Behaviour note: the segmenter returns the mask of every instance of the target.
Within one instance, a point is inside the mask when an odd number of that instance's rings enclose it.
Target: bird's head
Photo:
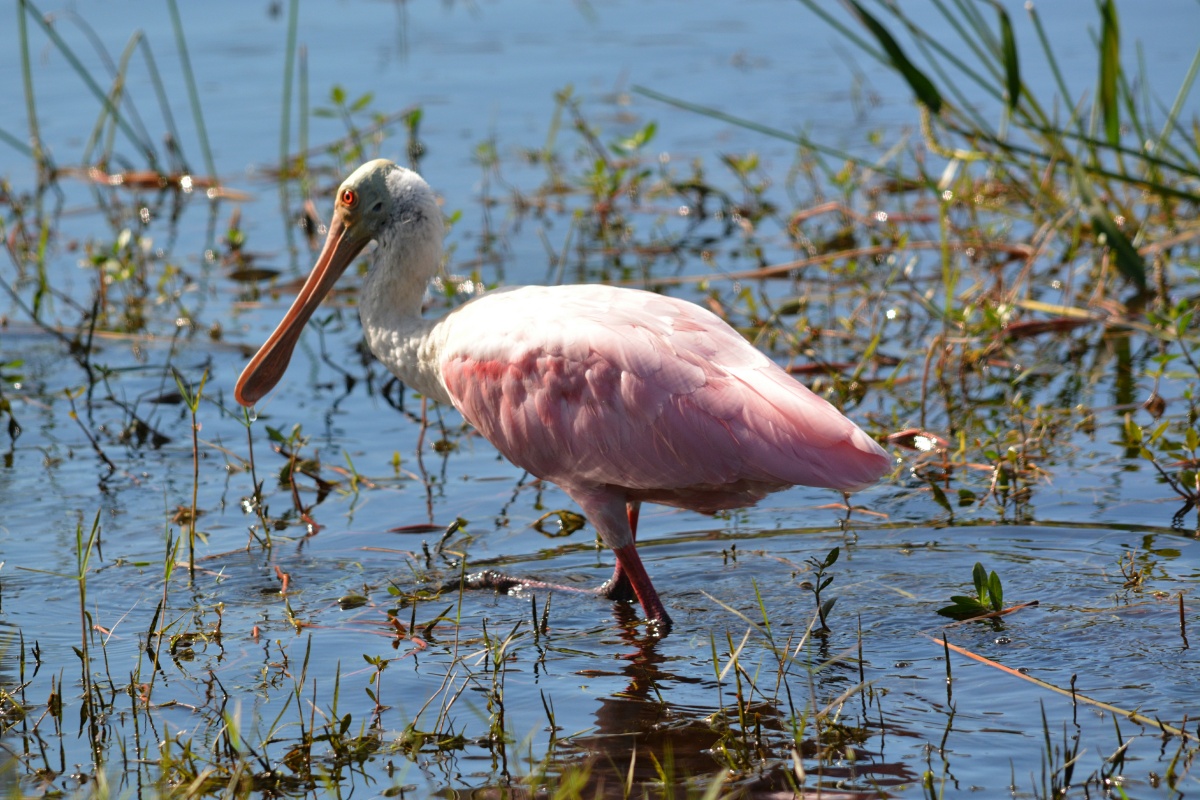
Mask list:
[[[362,165],[343,181],[337,192],[332,220],[326,245],[327,250],[336,228],[339,237],[336,243],[340,256],[346,252],[345,260],[348,264],[365,246],[368,242],[379,237],[383,233],[391,219],[393,200],[389,187],[389,176],[405,170],[387,159],[376,159]]]
[[[325,243],[313,269],[284,318],[243,371],[235,387],[235,399],[243,406],[251,406],[274,387],[283,376],[304,326],[341,275],[370,241],[379,239],[382,243],[399,233],[407,246],[440,248],[442,223],[433,193],[420,176],[385,159],[377,159],[361,165],[339,187]],[[413,222],[428,222],[418,226]]]

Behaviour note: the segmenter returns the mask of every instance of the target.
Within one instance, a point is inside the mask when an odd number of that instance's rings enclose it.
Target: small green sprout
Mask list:
[[[1003,592],[1000,578],[994,570],[990,574],[978,561],[973,568],[973,580],[976,593],[974,597],[957,595],[951,597],[952,604],[938,610],[937,614],[960,620],[968,620],[1003,610]]]

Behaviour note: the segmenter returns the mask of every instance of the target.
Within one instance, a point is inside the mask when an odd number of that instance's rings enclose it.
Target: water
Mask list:
[[[1195,621],[1196,539],[1169,526],[1178,503],[1150,467],[1117,445],[1125,413],[1145,397],[1155,346],[1097,326],[1017,344],[1030,396],[1068,411],[1028,504],[938,506],[910,458],[894,479],[856,496],[850,520],[829,493],[799,487],[723,519],[646,507],[639,527],[643,557],[677,625],[665,640],[647,636],[632,610],[581,594],[413,596],[455,578],[462,559],[583,588],[599,585],[613,568],[589,531],[552,539],[530,527],[544,512],[572,506],[563,493],[522,476],[449,411],[433,412],[422,434],[421,406],[359,357],[354,309],[335,304],[305,336],[282,385],[255,412],[252,454],[270,516],[288,523],[261,548],[244,418],[231,401],[235,377],[292,298],[269,283],[235,282],[218,257],[235,208],[255,264],[290,278],[306,273],[312,259],[280,197],[269,171],[278,165],[286,7],[225,3],[207,13],[181,8],[214,158],[222,182],[248,195],[215,205],[148,192],[97,193],[79,178],[65,178],[45,203],[60,210],[48,252],[55,297],[46,316],[71,336],[97,280],[79,261],[110,249],[132,225],[152,255],[144,334],[96,336],[89,375],[20,306],[4,300],[0,345],[2,387],[23,430],[0,461],[0,684],[30,708],[23,720],[5,704],[1,742],[12,761],[0,783],[27,792],[77,788],[96,769],[78,718],[82,683],[77,654],[86,628],[112,739],[102,761],[124,792],[149,794],[155,770],[122,762],[121,749],[157,764],[190,744],[217,763],[229,726],[279,774],[298,774],[287,753],[306,731],[351,715],[346,732],[373,755],[342,760],[330,738],[314,747],[318,765],[345,794],[480,788],[587,764],[591,790],[616,793],[630,774],[649,787],[665,754],[695,788],[726,767],[735,785],[758,791],[790,788],[791,743],[798,740],[808,786],[916,794],[925,771],[946,794],[1040,790],[1047,729],[1056,745],[1080,737],[1079,779],[1110,768],[1103,760],[1135,736],[1120,775],[1140,794],[1166,793],[1162,777],[1181,744],[1122,718],[1119,741],[1110,715],[954,654],[948,686],[938,608],[967,591],[976,561],[1003,576],[1007,602],[1039,601],[997,622],[949,626],[948,642],[1056,685],[1173,724],[1196,717],[1196,658],[1179,620]],[[658,121],[651,151],[677,166],[702,157],[714,183],[740,191],[715,156],[755,151],[776,177],[794,167],[793,146],[631,94],[637,84],[866,154],[869,133],[913,125],[908,90],[834,38],[798,4],[389,4],[350,2],[301,12],[298,40],[306,45],[312,106],[325,106],[335,83],[382,113],[421,106],[422,170],[455,213],[448,272],[513,283],[553,280],[548,253],[568,248],[572,204],[517,220],[507,192],[538,187],[546,169],[521,155],[547,142],[557,91],[571,85],[605,143]],[[40,130],[59,166],[75,165],[100,109],[60,53],[32,34]],[[191,169],[204,171],[166,10],[116,3],[77,13],[115,53],[140,28],[153,48]],[[1145,41],[1147,66],[1168,103],[1194,48],[1194,4],[1123,17],[1125,42]],[[169,368],[194,386],[209,372],[200,409],[196,580],[187,583],[181,516],[193,503],[191,419]],[[1065,9],[1045,8],[1070,86],[1084,92],[1093,82],[1086,32]],[[913,389],[873,389],[850,414],[882,431],[916,425]],[[809,563],[838,546],[830,633],[798,646],[814,614]],[[287,436],[297,424],[307,441],[284,448],[320,463],[296,483],[318,529],[314,536],[293,509],[286,454],[272,452],[267,426]],[[818,277],[761,288],[777,301],[807,290],[830,330],[840,310]],[[127,86],[157,144],[164,132],[146,69],[134,66]],[[1007,373],[998,368],[978,382],[980,403],[996,402],[990,435],[1005,441]],[[902,314],[888,352],[922,354],[934,330]],[[20,196],[32,191],[33,161],[4,145],[0,171]],[[654,275],[710,273],[712,265],[690,252],[638,264]],[[8,109],[23,109],[15,32],[0,56]],[[98,513],[101,533],[89,565],[82,622],[76,544]],[[45,7],[91,72],[104,71],[67,11]],[[758,265],[735,237],[714,245],[722,270]],[[337,165],[321,154],[314,200],[325,216]],[[636,280],[639,273],[591,256],[578,275]],[[565,119],[555,144],[567,166],[588,146]],[[679,231],[679,218],[658,208],[638,218],[639,233]],[[763,232],[768,264],[796,256],[779,232]],[[311,119],[310,146],[342,136],[339,120]],[[1178,409],[1189,381],[1169,376],[1158,389]],[[480,143],[494,142],[501,167],[489,172],[476,159]],[[66,707],[61,734],[48,710],[60,679]],[[819,344],[827,361],[853,358],[853,346]],[[132,699],[153,676],[152,714]],[[382,152],[402,160],[404,136],[398,128]],[[6,204],[6,235],[28,214]],[[0,129],[22,139],[23,123],[14,112]],[[438,546],[442,530],[458,517],[468,523]],[[178,566],[164,584],[169,534]],[[123,141],[116,151],[138,168],[137,152]],[[1076,405],[1094,413],[1094,429],[1081,425]],[[512,741],[488,740],[498,723]],[[389,659],[379,675],[365,656]],[[414,730],[448,737],[419,743]],[[780,177],[771,195],[789,203]]]

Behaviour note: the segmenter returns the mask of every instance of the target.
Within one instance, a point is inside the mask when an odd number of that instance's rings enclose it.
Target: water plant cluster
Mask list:
[[[1027,18],[1055,84],[1034,88],[1004,6],[934,2],[961,41],[940,42],[896,4],[807,5],[862,56],[899,75],[913,97],[912,129],[875,132],[851,152],[647,86],[633,86],[615,123],[595,100],[568,86],[555,95],[541,144],[477,143],[477,195],[444,199],[451,230],[445,272],[428,301],[433,314],[507,281],[530,261],[545,265],[543,281],[613,282],[683,295],[717,312],[896,453],[896,470],[881,486],[846,501],[800,491],[715,521],[651,518],[647,563],[685,576],[661,581],[684,629],[660,640],[638,623],[634,609],[561,594],[506,597],[464,590],[462,577],[481,566],[600,576],[605,569],[582,520],[555,489],[505,469],[454,412],[425,403],[372,363],[359,342],[352,279],[304,340],[310,394],[246,413],[231,403],[232,376],[276,320],[319,241],[329,191],[358,162],[383,153],[421,169],[426,108],[387,108],[373,95],[334,83],[313,103],[291,2],[279,160],[255,179],[279,197],[272,209],[216,170],[181,18],[172,0],[173,43],[134,36],[106,75],[89,70],[50,16],[19,0],[11,45],[21,48],[28,131],[0,122],[0,144],[29,179],[0,183],[6,302],[0,311],[0,488],[31,498],[0,523],[4,537],[52,542],[0,560],[0,786],[15,796],[415,796],[469,790],[544,797],[951,795],[981,787],[1043,797],[1186,794],[1200,743],[1188,622],[1194,621],[1200,458],[1197,429],[1200,143],[1188,111],[1200,50],[1173,98],[1158,98],[1123,55],[1118,4],[1098,2],[1095,86],[1082,93],[1066,84],[1035,7]],[[57,152],[40,136],[35,47],[68,61],[98,111],[80,149]],[[786,172],[748,151],[681,158],[661,148],[667,108],[746,129],[795,149]],[[181,62],[182,104],[167,91],[156,60],[165,44]],[[263,221],[284,218],[284,252],[261,249]],[[1017,649],[1067,655],[1033,676]],[[344,126],[333,141],[309,142],[312,118]],[[1015,752],[1000,768],[973,774],[970,761]],[[127,94],[132,69],[149,77],[150,96]],[[351,429],[346,407],[373,417],[369,433]],[[48,625],[31,610],[43,602],[65,616]],[[1002,702],[1037,704],[1039,717],[1006,711]],[[540,545],[503,553],[533,529]],[[150,109],[164,119],[162,136],[150,134]]]

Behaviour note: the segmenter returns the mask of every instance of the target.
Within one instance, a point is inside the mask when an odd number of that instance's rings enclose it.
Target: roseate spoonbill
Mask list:
[[[771,492],[799,484],[852,492],[876,482],[891,466],[891,458],[874,440],[827,402],[796,381],[718,317],[693,303],[644,291],[600,285],[532,286],[491,291],[433,321],[420,316],[424,292],[440,266],[444,223],[432,190],[418,174],[381,158],[360,166],[339,187],[326,242],[312,271],[287,314],[242,373],[235,390],[236,401],[248,407],[264,396],[282,377],[304,325],[343,272],[371,239],[378,245],[358,299],[365,339],[374,355],[405,384],[426,397],[453,406],[514,464],[561,487],[580,507],[617,558],[614,575],[597,591],[608,598],[638,600],[651,623],[665,632],[671,622],[635,548],[638,511],[644,501],[709,513],[751,505]]]

